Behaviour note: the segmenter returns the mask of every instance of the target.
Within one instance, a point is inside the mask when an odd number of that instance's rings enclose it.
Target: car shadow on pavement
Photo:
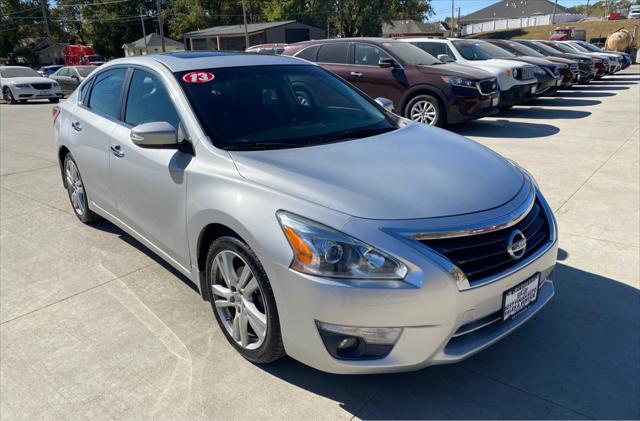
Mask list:
[[[551,119],[578,119],[587,117],[592,114],[591,112],[554,108],[549,108],[531,107],[527,108],[517,107],[501,113],[501,116],[516,118]]]
[[[590,82],[589,86],[603,86],[622,85],[635,85],[638,83],[636,82],[613,80],[601,80],[594,82]]]
[[[523,122],[515,122],[501,118],[494,120],[476,120],[456,125],[449,126],[448,130],[464,136],[471,136],[501,138],[514,138],[519,139],[538,138],[552,136],[561,130],[554,125]]]
[[[541,106],[564,107],[570,107],[591,106],[598,105],[603,102],[598,100],[584,99],[573,99],[571,98],[567,99],[556,97],[541,97],[533,100],[527,103],[523,104],[523,106]]]
[[[617,93],[607,92],[600,92],[578,91],[561,91],[556,94],[556,98],[587,98],[604,97],[608,97],[615,96]]]
[[[640,291],[617,281],[558,263],[555,273],[556,296],[543,310],[508,337],[473,357],[459,364],[429,367],[413,373],[380,375],[342,376],[320,372],[288,358],[260,368],[281,379],[309,391],[340,403],[343,409],[362,419],[467,419],[480,418],[503,419],[557,419],[598,418],[639,419],[640,413]],[[367,399],[354,400],[355,391],[376,384],[376,392]]]
[[[614,91],[627,90],[630,88],[626,86],[616,86],[618,85],[605,86],[591,85],[590,83],[590,85],[582,87],[577,87],[573,89],[577,90],[598,91]]]

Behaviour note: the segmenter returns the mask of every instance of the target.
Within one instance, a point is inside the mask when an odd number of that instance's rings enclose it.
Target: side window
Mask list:
[[[382,58],[389,58],[388,54],[387,54],[382,50],[377,47],[371,45],[358,43],[355,46],[355,53],[354,64],[359,65],[378,66],[379,60]]]
[[[322,45],[318,53],[317,62],[324,63],[347,64],[347,57],[349,44],[344,42],[337,43],[330,43]]]
[[[83,105],[87,102],[88,98],[88,93],[93,82],[93,79],[89,80],[88,79],[80,89],[78,95],[78,104]]]
[[[130,84],[127,100],[124,119],[125,123],[135,126],[145,123],[165,121],[171,124],[177,132],[180,120],[173,104],[168,94],[161,81],[154,75],[146,71],[135,69]]]
[[[422,49],[434,57],[436,57],[441,54],[445,54],[450,55],[451,58],[455,58],[450,52],[446,44],[442,43],[420,42],[416,44]]]
[[[315,46],[311,46],[304,49],[295,56],[297,57],[311,62],[315,62],[317,53],[320,47],[319,45],[313,45]]]
[[[124,68],[118,68],[103,72],[96,76],[88,103],[88,107],[96,111],[106,115],[117,120],[120,101],[120,96],[127,70]]]
[[[69,76],[69,68],[63,68],[56,72],[57,77],[58,76]]]

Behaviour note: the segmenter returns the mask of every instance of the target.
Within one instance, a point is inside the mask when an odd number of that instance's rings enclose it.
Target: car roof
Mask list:
[[[426,42],[436,42],[445,43],[451,39],[446,39],[438,37],[399,37],[394,39],[405,42],[413,41]]]
[[[0,69],[15,69],[26,68],[31,69],[30,67],[26,66],[0,66]]]
[[[219,52],[197,51],[183,51],[177,52],[123,58],[110,61],[108,64],[149,64],[152,62],[160,62],[173,72],[213,68],[257,66],[274,65],[313,65],[308,62],[293,57],[274,55],[262,55],[240,52]]]

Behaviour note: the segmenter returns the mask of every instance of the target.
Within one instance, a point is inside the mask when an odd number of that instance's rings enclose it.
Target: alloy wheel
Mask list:
[[[217,254],[213,260],[211,271],[213,275],[212,285],[213,301],[215,308],[224,327],[237,344],[246,349],[257,349],[264,343],[267,333],[267,316],[263,292],[253,272],[245,260],[238,254],[229,250],[223,250]]]
[[[86,208],[86,199],[84,186],[76,165],[73,160],[69,159],[66,162],[65,171],[65,175],[68,193],[75,212],[80,216],[84,215]]]
[[[419,100],[412,105],[410,112],[410,119],[418,122],[430,125],[435,125],[438,119],[438,111],[436,106],[432,102],[425,100]]]
[[[4,90],[3,95],[4,99],[7,104],[13,104],[16,102],[15,99],[12,94],[11,90],[7,87],[5,87]]]

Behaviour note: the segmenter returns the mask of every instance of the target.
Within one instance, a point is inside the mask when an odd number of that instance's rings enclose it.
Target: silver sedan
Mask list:
[[[318,66],[296,58],[264,55],[183,52],[115,60],[98,68],[53,114],[62,181],[76,215],[85,224],[105,217],[143,243],[198,285],[229,344],[250,361],[269,364],[286,354],[316,368],[335,373],[368,373],[411,370],[429,365],[457,362],[503,338],[539,311],[554,296],[553,272],[558,248],[555,218],[531,175],[516,164],[461,136],[398,117],[370,98]]]

